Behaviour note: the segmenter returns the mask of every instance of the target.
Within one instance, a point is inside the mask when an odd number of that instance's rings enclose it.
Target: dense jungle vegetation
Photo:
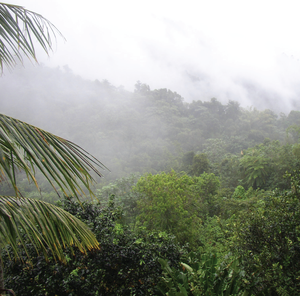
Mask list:
[[[6,286],[13,287],[17,295],[298,295],[300,291],[300,171],[300,111],[294,110],[287,114],[277,114],[270,109],[258,110],[253,107],[244,108],[234,101],[222,103],[216,98],[187,102],[177,93],[167,89],[152,89],[146,84],[137,81],[134,92],[129,92],[106,81],[89,81],[75,75],[68,67],[53,69],[41,66],[16,69],[13,76],[8,74],[0,80],[1,97],[0,106],[3,113],[13,116],[75,142],[102,161],[109,169],[93,188],[97,198],[83,197],[82,205],[71,198],[58,197],[52,187],[37,174],[42,193],[36,191],[34,184],[29,184],[24,174],[19,171],[18,182],[21,194],[57,204],[89,225],[99,241],[101,249],[85,256],[75,249],[75,256],[66,248],[67,266],[50,258],[47,263],[42,254],[35,256],[35,251],[28,240],[28,250],[33,253],[31,262],[26,259],[15,261],[4,255],[5,264]],[[14,190],[1,181],[1,195],[9,195]]]

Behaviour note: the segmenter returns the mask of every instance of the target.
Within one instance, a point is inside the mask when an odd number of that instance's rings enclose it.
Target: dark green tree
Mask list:
[[[209,161],[206,154],[202,153],[200,154],[198,154],[194,155],[191,167],[191,175],[198,176],[199,176],[204,173],[204,172],[209,173],[210,169],[209,165]]]
[[[260,202],[260,206],[250,212],[245,212],[237,230],[237,240],[235,244],[235,249],[242,259],[242,264],[246,271],[246,276],[248,284],[252,289],[254,295],[298,295],[300,292],[300,268],[299,264],[300,260],[299,223],[300,218],[299,171],[292,176],[290,174],[291,185],[290,189],[282,193],[278,192],[269,196]]]
[[[112,198],[106,207],[90,202],[80,204],[72,199],[65,199],[63,207],[68,212],[90,226],[101,246],[101,250],[88,252],[86,256],[76,249],[74,256],[67,247],[64,252],[69,264],[64,265],[50,258],[48,264],[43,256],[34,256],[34,246],[28,242],[28,248],[33,256],[31,265],[26,259],[26,253],[21,254],[23,261],[10,261],[7,257],[5,262],[6,276],[6,284],[14,287],[16,294],[26,296],[32,295],[41,296],[47,295],[51,296],[58,295],[62,296],[79,295],[91,296],[100,295],[157,295],[156,285],[161,277],[161,269],[157,258],[162,258],[168,261],[172,267],[177,265],[180,259],[181,251],[173,236],[157,232],[146,232],[140,229],[138,234],[133,232],[126,227],[120,226],[122,213],[121,208],[116,208]]]

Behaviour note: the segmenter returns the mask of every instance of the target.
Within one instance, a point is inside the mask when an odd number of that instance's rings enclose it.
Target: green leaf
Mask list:
[[[41,171],[55,189],[56,184],[66,195],[71,194],[77,196],[82,193],[84,193],[81,187],[83,186],[89,190],[91,194],[90,185],[94,180],[90,172],[95,172],[98,176],[102,176],[98,168],[106,169],[103,164],[80,147],[69,141],[26,123],[16,119],[0,114],[0,166],[2,173],[2,178],[8,178],[12,184],[18,196],[19,192],[14,175],[15,167],[24,170],[29,178],[38,186],[34,174],[36,168]]]
[[[23,62],[23,55],[36,61],[36,56],[34,44],[34,40],[36,40],[43,50],[48,54],[52,47],[52,38],[56,38],[56,34],[62,36],[55,26],[41,15],[25,9],[21,6],[9,4],[0,3],[0,28],[1,26],[0,35],[0,70],[3,71],[3,66],[13,67],[17,60]]]
[[[99,245],[95,237],[85,224],[67,212],[60,208],[51,204],[39,200],[6,196],[0,196],[0,233],[1,241],[12,248],[15,257],[19,257],[20,250],[23,249],[27,252],[26,243],[23,238],[24,233],[34,246],[37,252],[42,251],[45,257],[48,258],[50,252],[57,260],[65,261],[65,257],[62,250],[67,246],[72,247],[77,247],[83,253],[94,248],[99,249]]]

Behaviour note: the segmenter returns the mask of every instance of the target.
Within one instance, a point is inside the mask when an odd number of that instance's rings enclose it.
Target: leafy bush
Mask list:
[[[201,256],[197,253],[191,253],[189,259],[190,264],[181,262],[180,267],[176,269],[170,267],[166,260],[160,259],[160,261],[163,271],[164,276],[158,286],[162,295],[176,296],[201,295],[219,296],[224,295],[248,295],[242,284],[242,280],[245,272],[240,268],[238,259],[233,260],[229,264],[219,263],[216,255],[211,254]]]
[[[142,196],[137,202],[139,214],[137,217],[138,222],[150,230],[156,229],[162,231],[174,234],[179,242],[183,245],[187,243],[195,247],[199,243],[197,239],[201,228],[202,218],[205,218],[210,204],[212,195],[216,193],[219,186],[219,179],[213,174],[204,173],[199,177],[191,177],[185,174],[183,175],[179,174],[172,170],[170,173],[162,173],[154,175],[148,174],[140,178],[133,190],[137,192]]]
[[[11,262],[6,257],[5,268],[7,285],[13,288],[17,295],[59,295],[63,296],[82,295],[88,296],[103,295],[156,295],[156,285],[161,275],[161,270],[158,258],[165,258],[173,266],[179,262],[180,256],[180,249],[174,242],[174,237],[161,233],[147,233],[141,229],[138,236],[117,222],[121,216],[121,211],[115,208],[112,201],[107,208],[102,208],[97,204],[83,203],[83,207],[77,202],[65,200],[64,208],[88,224],[96,235],[101,247],[99,252],[90,252],[85,256],[77,251],[73,257],[67,249],[65,253],[68,260],[68,265],[57,264],[51,257],[48,264],[42,256],[33,259],[33,266],[26,262]]]
[[[300,218],[300,189],[299,174],[291,178],[292,182],[291,190],[283,193],[277,192],[265,199],[257,209],[244,215],[237,233],[236,250],[241,257],[248,281],[255,295],[300,295],[300,228],[299,224]]]
[[[97,189],[97,197],[102,205],[108,206],[111,196],[115,196],[114,201],[116,207],[121,207],[123,212],[122,221],[124,224],[131,225],[135,223],[136,214],[137,200],[141,197],[138,193],[132,190],[132,187],[136,184],[138,180],[141,176],[136,174],[131,174],[129,177],[118,179],[101,188],[102,189]]]

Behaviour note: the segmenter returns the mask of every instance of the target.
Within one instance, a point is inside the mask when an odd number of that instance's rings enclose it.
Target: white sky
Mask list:
[[[288,0],[283,1],[255,0],[248,1],[220,0],[179,0],[175,1],[165,0],[138,1],[132,0],[87,0],[83,1],[55,0],[24,0],[20,2],[12,1],[7,2],[21,5],[28,9],[39,13],[51,21],[65,36],[66,42],[59,38],[54,51],[49,58],[40,53],[39,61],[52,67],[67,65],[77,74],[88,79],[106,79],[116,86],[122,85],[132,91],[137,80],[150,85],[150,89],[161,88],[168,88],[179,93],[188,101],[195,99],[207,99],[215,96],[222,101],[240,98],[244,104],[254,104],[252,100],[240,84],[241,80],[260,85],[265,90],[273,92],[288,100],[297,97],[299,93],[300,71],[300,40],[299,36],[300,20],[300,2]]]

